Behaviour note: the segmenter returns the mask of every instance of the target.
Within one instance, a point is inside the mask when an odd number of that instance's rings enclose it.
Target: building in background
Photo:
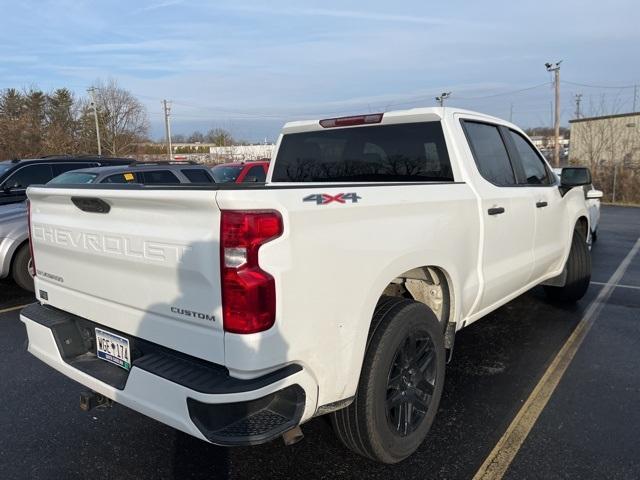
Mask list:
[[[591,168],[594,179],[594,184],[605,192],[605,199],[609,201],[640,204],[640,112],[584,118],[570,120],[571,136],[571,146],[569,156],[570,164],[587,166]]]
[[[275,148],[275,144],[234,145],[222,146],[210,143],[193,142],[195,143],[172,143],[172,158],[176,160],[189,160],[204,163],[218,163],[252,161],[265,159],[270,160]],[[166,144],[158,143],[143,143],[138,145],[137,159],[142,161],[157,160],[167,160],[166,148]]]

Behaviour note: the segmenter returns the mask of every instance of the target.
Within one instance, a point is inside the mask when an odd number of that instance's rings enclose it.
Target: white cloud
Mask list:
[[[182,4],[184,0],[169,0],[159,3],[152,4],[133,10],[131,13],[135,15],[140,13],[153,11],[155,10],[162,9],[168,7]]]
[[[310,16],[315,17],[320,16],[384,22],[395,22],[434,25],[443,25],[451,22],[440,18],[415,15],[407,15],[358,11],[352,10],[338,10],[314,8],[284,8],[247,6],[236,5],[229,8],[232,10],[256,13],[264,13],[276,15],[297,16]]]

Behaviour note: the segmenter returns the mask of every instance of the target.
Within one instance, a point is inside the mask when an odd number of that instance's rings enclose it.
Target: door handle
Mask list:
[[[491,215],[496,215],[501,214],[505,212],[505,209],[502,207],[494,207],[488,209],[488,214]]]
[[[540,201],[535,203],[537,208],[542,208],[547,206],[549,204],[545,201]]]

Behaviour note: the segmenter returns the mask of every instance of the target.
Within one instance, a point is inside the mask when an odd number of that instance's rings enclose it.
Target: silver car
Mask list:
[[[28,266],[30,259],[30,255],[28,237],[27,214],[26,202],[22,202],[0,206],[0,279],[12,276],[15,282],[22,288],[26,290],[33,291],[33,280],[28,271]]]

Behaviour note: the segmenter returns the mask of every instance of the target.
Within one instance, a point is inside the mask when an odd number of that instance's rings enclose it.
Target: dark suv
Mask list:
[[[102,166],[125,165],[132,163],[133,159],[92,156],[51,156],[34,159],[0,161],[0,205],[20,202],[26,199],[26,188],[32,184],[45,184],[55,177],[70,170]]]

